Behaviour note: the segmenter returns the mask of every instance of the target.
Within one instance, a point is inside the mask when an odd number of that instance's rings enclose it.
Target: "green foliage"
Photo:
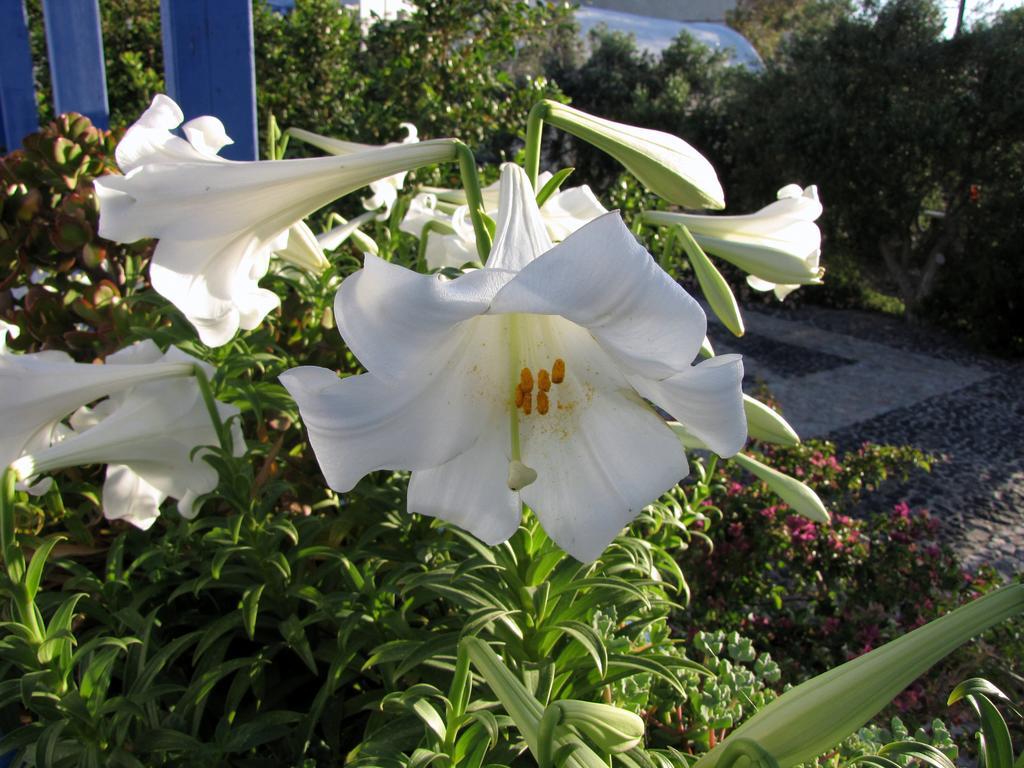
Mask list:
[[[300,0],[292,12],[283,16],[257,5],[255,21],[257,56],[258,107],[261,115],[272,111],[283,126],[311,129],[323,134],[372,143],[386,143],[401,138],[400,121],[414,122],[423,137],[457,136],[476,148],[478,155],[493,158],[510,153],[532,104],[543,97],[559,97],[559,89],[539,75],[539,64],[531,65],[549,41],[571,32],[566,8],[553,4],[533,5],[502,0],[446,2],[424,0],[409,19],[374,24],[361,34],[358,16],[332,0]]]
[[[826,210],[821,222],[826,239],[823,262],[828,270],[831,259],[853,258],[869,285],[900,296],[910,314],[933,316],[971,331],[1008,352],[1019,351],[1020,304],[1002,287],[1017,282],[1020,262],[1014,222],[1019,219],[1019,190],[1024,102],[1010,83],[1020,80],[1019,59],[1011,53],[1021,34],[1024,17],[1018,12],[1003,13],[990,28],[978,28],[953,40],[940,39],[941,20],[935,5],[925,0],[893,0],[874,15],[851,16],[806,35],[793,37],[763,74],[742,79],[725,108],[730,128],[712,154],[723,158],[726,185],[744,208],[762,205],[782,182],[818,183]]]
[[[24,148],[0,159],[0,240],[0,311],[7,320],[21,327],[22,335],[12,344],[15,348],[44,347],[68,350],[86,360],[121,348],[130,332],[128,303],[136,293],[153,245],[149,243],[117,244],[97,236],[98,210],[91,179],[117,170],[112,158],[116,137],[93,127],[87,118],[71,113],[26,138]],[[10,290],[25,294],[15,299]]]
[[[772,60],[789,39],[805,36],[833,24],[839,19],[849,15],[854,9],[854,0],[738,0],[734,9],[726,12],[726,22],[746,38],[764,59]]]

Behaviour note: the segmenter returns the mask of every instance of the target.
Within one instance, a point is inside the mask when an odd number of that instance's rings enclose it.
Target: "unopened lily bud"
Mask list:
[[[642,739],[645,731],[644,722],[637,714],[606,704],[574,700],[562,700],[554,702],[549,706],[558,706],[561,711],[563,724],[574,726],[601,751],[615,753],[627,751],[638,745]]]
[[[690,208],[722,209],[725,205],[723,190],[712,164],[693,147],[680,138],[664,132],[636,127],[593,116],[563,104],[547,101],[544,119],[549,123],[599,148],[619,161],[651,191],[670,202]]]
[[[812,760],[856,731],[886,706],[910,683],[962,644],[996,624],[1024,611],[1024,584],[1014,584],[990,593],[893,641],[793,688],[761,710],[695,763],[694,768],[716,768],[732,762],[733,768],[750,768],[756,761],[741,753],[732,761],[728,760],[731,743],[736,740],[752,742],[772,756],[780,768],[787,768]]]
[[[744,395],[744,410],[747,418],[748,430],[751,437],[758,440],[785,446],[794,446],[800,443],[800,437],[782,416],[770,407],[749,396]]]
[[[830,515],[817,494],[808,486],[796,479],[780,472],[746,455],[737,454],[731,458],[739,465],[759,478],[797,513],[815,522],[826,524],[830,522]]]
[[[299,221],[292,225],[282,236],[284,243],[283,247],[273,251],[279,258],[305,271],[317,274],[321,273],[329,266],[329,262],[324,255],[316,237],[304,222]]]

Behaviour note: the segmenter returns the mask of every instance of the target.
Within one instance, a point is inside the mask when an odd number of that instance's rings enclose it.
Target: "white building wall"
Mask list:
[[[650,17],[654,17],[686,22],[701,21],[724,22],[726,12],[735,8],[737,0],[580,0],[581,5]]]

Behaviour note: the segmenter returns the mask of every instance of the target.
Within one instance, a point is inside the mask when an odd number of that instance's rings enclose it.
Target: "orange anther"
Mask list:
[[[542,368],[538,372],[537,383],[538,381],[538,387],[542,392],[546,392],[550,389],[551,383],[550,377],[548,371]]]
[[[515,407],[518,408],[523,405],[524,397],[524,393],[522,389],[521,385],[516,385],[514,393],[514,399]]]
[[[557,358],[553,364],[551,372],[551,381],[556,384],[559,384],[563,382],[565,377],[565,361],[561,358]]]
[[[543,390],[537,393],[537,410],[540,415],[544,415],[548,413],[549,407],[549,400],[547,395]]]
[[[522,406],[523,411],[524,415],[530,415],[532,411],[532,393],[526,392],[523,399]]]
[[[529,368],[524,367],[521,371],[520,378],[520,385],[525,393],[531,392],[533,388],[533,378],[532,373]]]

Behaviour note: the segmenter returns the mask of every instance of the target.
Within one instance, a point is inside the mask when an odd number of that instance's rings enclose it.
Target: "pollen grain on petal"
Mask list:
[[[561,358],[556,358],[552,366],[551,373],[551,381],[555,384],[559,384],[563,382],[565,377],[565,361]]]
[[[549,373],[546,369],[541,368],[538,372],[537,381],[538,389],[542,392],[546,392],[550,390],[551,380]]]
[[[547,415],[549,408],[549,400],[547,395],[543,390],[537,393],[537,412],[541,415]]]
[[[515,388],[514,395],[514,404],[517,409],[523,406],[524,398],[524,393],[521,385],[517,384]]]
[[[530,369],[526,367],[522,367],[520,375],[520,385],[525,394],[532,392],[534,382],[532,373]]]
[[[525,392],[524,395],[522,404],[523,414],[529,416],[532,412],[532,392]]]

